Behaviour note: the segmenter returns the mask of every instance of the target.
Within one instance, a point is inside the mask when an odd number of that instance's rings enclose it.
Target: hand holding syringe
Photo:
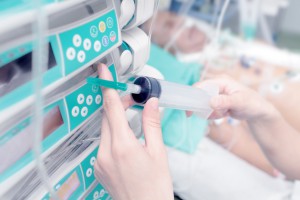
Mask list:
[[[190,86],[184,85],[179,84],[148,77],[137,77],[133,83],[123,83],[111,81],[95,78],[89,77],[87,80],[88,83],[95,84],[104,87],[111,88],[123,91],[131,94],[133,99],[137,104],[142,105],[146,103],[151,97],[157,97],[159,100],[159,106],[164,107],[188,111],[192,111],[201,118],[207,119],[212,112],[213,111],[210,106],[210,102],[211,98],[219,94],[219,90],[218,87],[213,85],[207,86],[201,89]]]

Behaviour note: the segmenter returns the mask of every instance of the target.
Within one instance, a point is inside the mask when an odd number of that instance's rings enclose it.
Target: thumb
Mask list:
[[[232,98],[230,96],[226,95],[219,95],[217,96],[212,98],[210,102],[210,105],[213,110],[229,110],[234,106],[232,102]]]
[[[156,151],[160,152],[161,148],[159,147],[163,147],[162,133],[161,128],[160,119],[160,115],[158,107],[158,99],[156,98],[152,98],[147,101],[147,102],[144,107],[143,114],[143,128],[145,136],[146,145],[149,149],[151,152]]]

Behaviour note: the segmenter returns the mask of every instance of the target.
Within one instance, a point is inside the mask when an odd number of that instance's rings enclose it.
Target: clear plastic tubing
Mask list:
[[[160,80],[154,78],[146,77],[138,77],[134,82],[135,85],[139,85],[141,88],[141,92],[138,94],[131,94],[135,102],[141,105],[146,103],[150,98],[155,97],[159,98],[159,106],[164,107],[188,111],[192,111],[201,118],[208,118],[213,111],[210,106],[210,101],[212,97],[218,95],[219,91],[218,87],[211,85],[207,85],[200,89],[191,86],[183,85],[171,82]]]

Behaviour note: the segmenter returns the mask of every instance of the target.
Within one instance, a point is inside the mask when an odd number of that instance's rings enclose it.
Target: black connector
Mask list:
[[[157,81],[157,79],[149,77],[138,77],[134,82],[135,85],[139,85],[141,87],[141,91],[140,94],[132,94],[132,97],[135,102],[141,104],[145,104],[150,98],[154,97],[159,98],[161,94],[161,87],[159,81]]]

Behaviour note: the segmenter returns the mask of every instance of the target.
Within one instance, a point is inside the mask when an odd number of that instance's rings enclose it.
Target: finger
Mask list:
[[[118,142],[119,141],[127,141],[128,139],[129,132],[127,131],[129,128],[128,122],[127,122],[124,108],[120,98],[116,90],[108,88],[104,88],[103,90],[104,110],[106,114],[108,122],[110,129],[112,143],[114,141]],[[113,80],[112,76],[106,65],[102,64],[101,63],[98,67],[99,75],[100,78],[106,80]]]
[[[123,97],[122,96],[121,100],[123,107],[125,110],[130,107],[134,105],[135,104],[134,100],[133,100],[131,95],[127,95]]]
[[[208,119],[211,120],[221,119],[222,118],[227,117],[229,113],[228,114],[228,110],[218,110],[220,111],[215,111],[210,115]]]
[[[102,120],[101,133],[101,137],[100,141],[99,152],[103,153],[104,152],[105,154],[110,153],[111,146],[111,142],[110,129],[107,118],[105,115],[106,114],[102,114],[104,115]]]
[[[219,95],[214,97],[213,97],[210,102],[210,105],[212,109],[216,111],[217,110],[230,110],[232,108],[233,104],[233,102],[231,96],[225,95]]]
[[[147,102],[144,107],[143,114],[143,128],[145,136],[146,147],[152,152],[160,152],[164,145],[163,144],[162,134],[160,120],[160,115],[158,107],[158,99],[156,98],[152,98],[147,101]]]

